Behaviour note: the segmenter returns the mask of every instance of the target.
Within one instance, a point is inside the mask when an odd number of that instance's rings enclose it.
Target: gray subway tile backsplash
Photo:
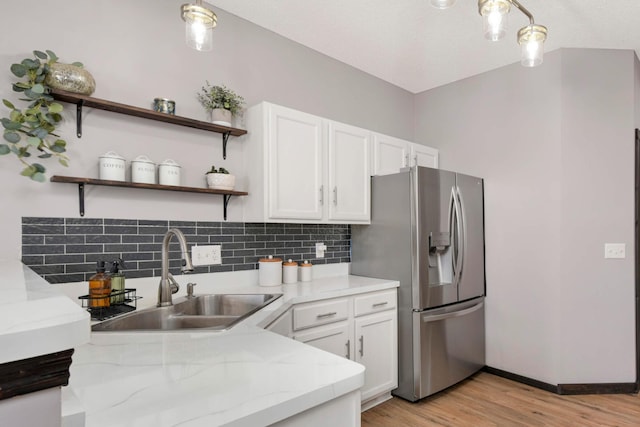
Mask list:
[[[185,235],[190,248],[195,245],[221,244],[222,265],[198,266],[197,273],[238,271],[258,269],[258,259],[271,255],[276,257],[298,261],[308,260],[315,264],[350,262],[350,248],[351,230],[349,225],[253,223],[230,222],[79,218],[22,217],[22,261],[51,283],[86,281],[95,271],[95,263],[99,260],[110,262],[118,258],[123,258],[127,266],[125,273],[128,278],[159,276],[161,265],[161,243],[167,230],[172,227],[179,228]],[[180,273],[181,255],[179,246],[174,238],[171,242],[169,253],[170,269],[171,273]],[[327,246],[324,259],[315,259],[315,242],[324,242]]]

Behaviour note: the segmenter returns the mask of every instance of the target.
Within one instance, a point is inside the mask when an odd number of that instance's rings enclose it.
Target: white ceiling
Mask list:
[[[452,9],[438,10],[431,7],[430,0],[207,0],[210,4],[329,56],[414,93],[422,91],[519,61],[520,50],[516,40],[517,29],[529,23],[525,16],[512,8],[507,36],[500,42],[487,42],[482,35],[482,20],[478,13],[476,0],[458,0]],[[549,33],[545,48],[546,52],[565,47],[631,49],[640,54],[640,0],[519,0],[534,15],[536,23],[547,26]]]

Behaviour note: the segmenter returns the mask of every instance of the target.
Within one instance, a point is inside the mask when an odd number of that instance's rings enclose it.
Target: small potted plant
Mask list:
[[[211,117],[212,123],[230,127],[232,118],[242,114],[243,108],[245,103],[244,98],[225,86],[216,85],[211,86],[207,80],[206,84],[197,95],[199,101],[206,111],[211,113]]]
[[[210,170],[206,172],[206,176],[207,184],[210,189],[225,190],[233,190],[235,185],[235,176],[229,173],[229,171],[222,167],[218,169],[213,165]]]

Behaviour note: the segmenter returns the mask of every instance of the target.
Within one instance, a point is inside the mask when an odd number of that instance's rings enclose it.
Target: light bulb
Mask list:
[[[436,8],[439,9],[447,9],[453,6],[454,5],[456,0],[431,0],[431,5]]]
[[[507,15],[510,9],[510,3],[506,0],[481,0],[479,3],[479,11],[483,18],[483,29],[485,38],[492,41],[496,41],[502,39],[506,33],[507,23]]]
[[[213,42],[213,32],[211,28],[207,28],[206,24],[198,20],[191,21],[187,20],[185,24],[185,33],[187,45],[199,51],[208,51],[212,50]]]
[[[521,65],[529,67],[534,67],[543,63],[544,45],[547,35],[547,29],[543,26],[532,24],[519,30],[518,35],[518,42],[521,46]]]
[[[202,1],[198,0],[196,4],[182,4],[181,11],[182,18],[185,22],[185,28],[186,44],[191,47],[199,51],[208,51],[212,50],[213,44],[213,29],[217,23],[217,17],[214,12],[202,6]]]

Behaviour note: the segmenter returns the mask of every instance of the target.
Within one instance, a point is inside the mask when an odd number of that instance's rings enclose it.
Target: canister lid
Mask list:
[[[142,155],[139,156],[138,156],[131,162],[148,163],[153,164],[155,163],[146,156]]]
[[[304,263],[300,264],[300,267],[312,267],[312,264],[307,260],[305,260]]]
[[[282,262],[282,259],[278,258],[274,258],[273,255],[269,255],[268,258],[265,258],[259,259],[259,262]]]
[[[180,168],[180,165],[172,159],[167,159],[158,165],[163,166],[169,166],[176,167]]]
[[[104,158],[113,159],[124,160],[124,158],[113,151],[109,151],[98,158]]]
[[[297,262],[292,261],[292,259],[289,259],[287,262],[283,263],[283,266],[298,266]]]

